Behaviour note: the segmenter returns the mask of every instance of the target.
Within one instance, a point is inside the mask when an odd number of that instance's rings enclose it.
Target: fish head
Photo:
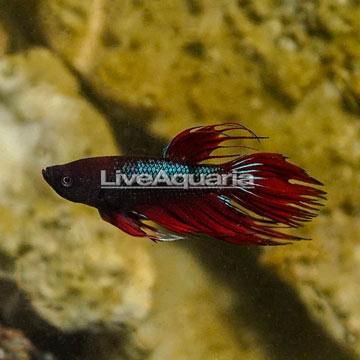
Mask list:
[[[42,170],[42,174],[46,182],[54,189],[57,194],[66,199],[73,202],[81,203],[96,207],[101,188],[100,185],[100,173],[94,165],[92,159],[82,159],[67,164],[50,166]]]

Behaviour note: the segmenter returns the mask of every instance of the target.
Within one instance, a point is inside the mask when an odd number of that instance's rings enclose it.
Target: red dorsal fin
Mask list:
[[[240,154],[220,156],[211,156],[212,152],[219,148],[230,147],[242,147],[246,148],[246,146],[221,146],[222,143],[226,141],[238,139],[260,139],[263,137],[258,137],[250,130],[240,124],[234,123],[222,123],[224,124],[211,125],[200,127],[195,127],[185,130],[177,135],[164,150],[163,156],[167,159],[175,159],[190,163],[198,163],[205,160],[222,157],[238,156]],[[233,136],[226,133],[232,130],[246,131],[246,135],[240,136]]]

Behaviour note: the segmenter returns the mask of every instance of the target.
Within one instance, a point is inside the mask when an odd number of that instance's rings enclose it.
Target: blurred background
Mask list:
[[[0,359],[115,360],[351,360],[360,359],[360,117],[360,0],[0,0]],[[240,122],[262,136],[270,136],[257,147],[262,151],[283,153],[325,184],[329,199],[317,219],[294,233],[314,239],[282,247],[239,247],[213,240],[189,239],[179,242],[158,244],[128,236],[100,219],[96,210],[62,200],[41,178],[42,167],[90,156],[123,154],[160,156],[164,144],[186,127],[225,121]]]

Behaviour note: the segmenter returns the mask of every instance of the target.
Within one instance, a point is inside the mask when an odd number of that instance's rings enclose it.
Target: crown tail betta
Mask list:
[[[279,245],[304,238],[285,233],[281,228],[296,228],[316,216],[326,193],[318,188],[323,184],[311,177],[301,168],[287,161],[285,156],[275,153],[256,152],[249,154],[215,155],[214,150],[228,148],[249,148],[242,145],[230,145],[232,140],[252,141],[262,139],[244,126],[236,123],[226,123],[187,129],[176,136],[164,150],[163,155],[158,158],[113,156],[106,156],[80,159],[63,165],[50,166],[43,170],[43,177],[58,194],[68,200],[97,208],[102,218],[132,236],[149,238],[154,241],[171,241],[194,235],[208,236],[235,244]],[[213,158],[222,163],[214,164]]]

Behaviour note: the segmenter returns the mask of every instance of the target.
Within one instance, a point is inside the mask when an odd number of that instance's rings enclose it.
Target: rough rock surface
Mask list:
[[[329,94],[326,88],[316,90],[294,111],[285,135],[278,137],[284,149],[292,146],[294,150],[288,151],[309,167],[326,185],[328,200],[319,218],[304,228],[301,233],[313,239],[313,241],[280,248],[266,249],[261,256],[261,261],[273,269],[295,289],[306,304],[311,313],[338,342],[352,350],[360,357],[360,286],[357,280],[360,276],[359,245],[360,227],[359,218],[360,206],[360,168],[359,164],[360,152],[359,142],[360,130],[359,118],[342,112],[339,94]]]
[[[46,321],[64,331],[91,330],[110,332],[122,327],[124,323],[134,326],[146,316],[151,305],[151,290],[154,275],[151,260],[146,250],[147,243],[137,242],[121,233],[112,231],[112,227],[100,220],[96,211],[62,201],[42,179],[41,169],[46,166],[87,156],[118,153],[105,120],[95,109],[79,96],[77,82],[56,57],[46,50],[34,49],[23,54],[6,57],[0,61],[0,114],[1,118],[0,149],[1,153],[0,200],[1,217],[0,226],[0,265],[2,274],[14,280],[27,294],[33,306]]]
[[[359,276],[357,236],[360,228],[356,217],[359,212],[359,118],[359,77],[360,49],[358,41],[358,22],[359,4],[353,1],[228,1],[174,1],[170,4],[159,1],[53,1],[41,1],[39,15],[40,23],[48,43],[74,66],[91,85],[96,94],[117,104],[130,104],[150,111],[148,126],[152,133],[169,139],[183,128],[197,124],[232,120],[241,121],[261,135],[270,136],[270,140],[264,143],[262,149],[285,153],[295,162],[323,181],[329,194],[329,200],[319,219],[298,233],[313,237],[315,241],[282,248],[266,249],[260,260],[265,264],[270,264],[298,293],[313,315],[334,338],[360,356],[360,310],[358,280]]]
[[[56,360],[51,354],[46,354],[42,353],[36,349],[33,345],[24,335],[21,331],[11,329],[0,326],[0,359],[5,360]]]
[[[6,279],[13,279],[25,293],[34,309],[44,321],[65,334],[88,330],[93,340],[98,342],[103,359],[124,359],[125,355],[114,347],[114,343],[127,348],[126,358],[141,359],[148,355],[151,359],[209,359],[214,355],[220,360],[247,358],[262,360],[266,358],[253,330],[244,327],[233,335],[233,326],[223,319],[223,312],[231,306],[234,295],[225,285],[213,285],[213,281],[199,263],[185,250],[168,243],[155,245],[149,241],[129,237],[101,220],[93,209],[67,202],[56,195],[41,178],[41,170],[44,166],[88,156],[118,153],[103,117],[80,96],[77,82],[56,57],[44,49],[34,49],[23,54],[6,57],[0,62],[1,134],[0,149],[2,153],[1,167],[7,170],[1,172],[1,213],[3,217],[0,227],[1,241],[0,255],[1,272]],[[0,316],[34,334],[29,321],[46,337],[47,327],[42,329],[40,319],[32,320],[30,311],[24,311],[24,295],[6,281],[0,281]],[[128,334],[126,340],[121,339],[124,323],[139,332],[134,342]],[[101,359],[88,350],[81,354],[80,359]],[[191,274],[192,281],[188,282],[183,273]],[[69,353],[61,354],[62,358],[68,359],[72,349]],[[223,288],[224,293],[218,298],[218,291]]]
[[[238,313],[253,320],[248,337],[244,336],[250,324],[237,323],[240,334],[234,342],[227,317],[223,322],[220,314],[236,295],[200,269],[188,254],[172,252],[172,244],[163,247],[146,245],[123,236],[121,245],[110,240],[121,235],[94,221],[94,212],[64,202],[52,196],[33,170],[49,163],[93,153],[108,153],[114,150],[110,136],[105,139],[104,119],[78,95],[78,85],[69,73],[59,69],[56,58],[32,68],[25,82],[12,74],[13,63],[32,64],[30,55],[5,60],[0,82],[1,120],[6,131],[0,142],[1,151],[12,155],[3,157],[1,165],[13,173],[20,167],[32,182],[26,184],[0,171],[0,192],[4,225],[2,245],[3,271],[16,276],[21,285],[31,294],[43,294],[41,298],[34,296],[34,303],[46,317],[59,326],[71,327],[77,316],[62,316],[81,309],[108,324],[115,312],[104,311],[113,304],[105,283],[102,288],[108,301],[93,312],[81,300],[94,281],[117,278],[102,268],[88,282],[78,278],[67,266],[67,260],[80,264],[89,273],[101,256],[116,267],[119,252],[124,254],[122,269],[140,255],[130,255],[137,251],[148,261],[147,250],[156,265],[141,275],[132,273],[136,267],[131,267],[128,283],[144,301],[137,321],[148,313],[148,296],[154,267],[158,271],[154,289],[155,302],[147,322],[140,327],[141,339],[153,349],[152,358],[209,358],[213,350],[220,359],[234,358],[311,359],[349,359],[325,335],[329,335],[342,347],[360,357],[360,325],[358,237],[359,231],[359,112],[360,95],[359,78],[360,51],[359,42],[359,2],[349,0],[289,1],[261,0],[175,0],[171,2],[132,0],[38,0],[37,25],[45,40],[85,81],[87,93],[114,118],[120,140],[137,141],[147,151],[146,128],[153,136],[169,139],[187,126],[225,121],[239,121],[270,139],[258,147],[264,150],[284,153],[326,184],[329,199],[319,218],[296,233],[314,239],[287,247],[261,249],[260,268],[249,267],[257,276],[245,272],[235,273],[247,283],[238,300],[245,299],[254,306],[247,311],[247,302]],[[212,249],[194,247],[194,251],[213,259],[216,280],[222,273],[224,282],[232,284],[234,271],[223,271],[242,251],[237,250],[220,262]],[[284,282],[308,310],[297,317],[299,323],[285,320],[298,308],[287,291],[278,291]],[[99,225],[105,234],[101,251],[90,238],[98,229]],[[133,318],[132,306],[122,298],[125,319]],[[190,274],[202,284],[200,290],[192,282],[182,282],[184,274]],[[82,296],[69,296],[75,292],[59,285],[63,279]],[[306,319],[307,313],[322,327],[324,334]],[[92,297],[98,306],[102,299],[97,288]],[[89,133],[88,143],[82,144],[79,132]],[[224,291],[223,304],[215,295],[220,287]],[[39,118],[47,131],[38,135]],[[284,341],[309,344],[302,349]],[[263,344],[276,335],[270,350]],[[264,283],[268,271],[277,278]],[[65,310],[52,307],[55,302],[64,303]],[[38,86],[38,79],[44,77],[47,86]],[[265,333],[258,347],[258,333]],[[104,128],[89,126],[89,121]],[[41,147],[35,146],[40,135]],[[101,145],[97,143],[101,133]]]
[[[176,0],[169,3],[161,1],[66,0],[41,0],[39,7],[39,24],[45,38],[52,47],[72,64],[91,84],[99,96],[113,100],[119,104],[126,104],[152,110],[155,118],[153,129],[165,135],[174,129],[179,130],[183,127],[204,120],[208,122],[229,119],[254,118],[274,104],[275,98],[281,106],[294,106],[316,85],[326,79],[331,79],[342,92],[344,103],[354,111],[358,111],[359,94],[358,81],[360,51],[357,37],[359,24],[357,16],[360,6],[355,1],[290,1],[258,0],[254,1],[222,0]]]

